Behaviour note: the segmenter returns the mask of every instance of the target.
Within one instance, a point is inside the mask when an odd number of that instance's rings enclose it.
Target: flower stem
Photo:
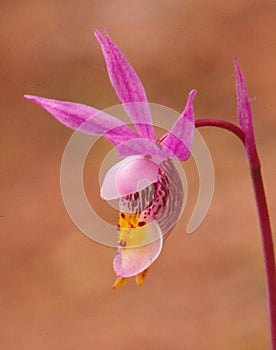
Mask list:
[[[267,296],[269,317],[270,325],[271,347],[272,350],[276,350],[276,276],[275,259],[272,234],[267,203],[265,193],[261,171],[261,167],[255,145],[252,150],[248,147],[246,147],[246,138],[244,132],[237,126],[231,123],[214,119],[202,119],[195,122],[196,127],[211,126],[223,128],[235,134],[243,143],[247,151],[247,153],[254,192],[257,208],[262,241],[265,268]],[[248,154],[249,150],[250,154]]]
[[[261,171],[260,167],[256,168],[251,168],[251,176],[253,184],[258,212],[259,220],[260,227],[262,235],[262,242],[263,248],[266,278],[267,293],[271,335],[271,346],[272,350],[276,350],[276,286],[275,263],[273,243],[272,232],[270,223],[268,210],[265,193]]]
[[[197,127],[210,126],[222,128],[227,130],[233,133],[241,140],[244,145],[245,141],[245,135],[243,131],[236,125],[232,123],[225,121],[214,119],[200,119],[195,121],[195,126]]]

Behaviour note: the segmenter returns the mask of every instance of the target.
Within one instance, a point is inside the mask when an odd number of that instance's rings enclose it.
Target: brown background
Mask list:
[[[119,102],[108,80],[101,52],[91,31],[97,26],[101,31],[105,27],[136,69],[144,84],[150,101],[181,111],[189,89],[198,88],[195,104],[196,117],[214,117],[236,122],[234,75],[232,56],[237,56],[243,68],[252,100],[256,138],[260,155],[273,226],[275,222],[275,170],[276,124],[275,115],[276,47],[275,36],[276,6],[273,0],[116,1],[54,0],[45,1],[1,0],[0,5],[0,63],[1,135],[0,274],[0,348],[4,350],[136,349],[243,350],[268,349],[269,345],[263,262],[252,189],[243,150],[239,142],[225,131],[213,129],[200,130],[207,142],[215,164],[216,180],[214,199],[207,217],[195,234],[189,236],[184,233],[195,202],[198,188],[196,168],[191,160],[186,165],[190,194],[185,212],[143,287],[136,287],[133,280],[115,293],[110,289],[114,279],[112,261],[115,251],[86,238],[72,223],[63,205],[59,184],[60,158],[72,132],[57,122],[44,111],[23,98],[24,93],[82,102],[103,109]],[[88,193],[96,208],[105,212],[105,207],[98,196],[97,171],[89,160],[84,174]]]

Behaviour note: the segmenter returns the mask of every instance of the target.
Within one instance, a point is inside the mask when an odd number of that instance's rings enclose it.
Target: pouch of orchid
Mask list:
[[[184,197],[182,183],[177,171],[171,159],[163,159],[159,157],[143,156],[129,156],[111,168],[105,177],[101,191],[101,197],[107,200],[118,198],[120,210],[118,228],[118,243],[119,241],[118,253],[114,260],[114,269],[118,277],[113,287],[116,288],[121,285],[131,277],[136,275],[136,283],[139,285],[143,283],[146,274],[152,263],[160,254],[164,240],[172,229],[177,221],[181,212]]]
[[[111,40],[107,33],[103,36],[95,29],[95,35],[101,46],[110,80],[125,110],[129,115],[136,130],[134,130],[117,118],[92,107],[76,103],[54,100],[36,96],[26,95],[27,99],[32,100],[45,109],[63,124],[75,130],[94,135],[101,135],[114,144],[122,160],[111,168],[106,175],[101,190],[101,197],[106,200],[118,199],[119,203],[118,240],[118,252],[114,259],[113,265],[117,278],[113,286],[115,290],[131,277],[135,276],[137,285],[141,285],[150,267],[160,254],[164,241],[178,220],[183,204],[184,197],[182,183],[172,160],[173,158],[184,161],[190,156],[194,133],[194,121],[193,100],[196,94],[196,90],[192,90],[189,95],[184,110],[172,126],[171,130],[156,141],[151,114],[144,88],[139,78],[133,68],[118,48]]]

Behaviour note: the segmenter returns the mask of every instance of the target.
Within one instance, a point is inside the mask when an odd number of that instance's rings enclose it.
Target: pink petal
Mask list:
[[[115,145],[117,145],[127,140],[139,137],[138,134],[118,119],[94,108],[81,104],[50,99],[29,95],[25,95],[24,97],[36,103],[46,110],[63,124],[72,129],[80,131],[89,134],[98,135],[102,135]]]
[[[117,150],[119,155],[123,157],[140,154],[138,155],[146,155],[159,156],[164,158],[171,157],[175,157],[175,156],[171,150],[157,143],[147,139],[139,138],[140,139],[135,139],[129,140],[117,146]]]
[[[251,108],[250,104],[246,85],[244,77],[240,66],[238,61],[235,57],[234,60],[235,70],[236,76],[235,74],[236,80],[236,89],[237,101],[238,113],[239,123],[241,128],[245,134],[247,139],[254,141],[253,125]]]
[[[130,231],[128,236],[134,236],[134,241],[137,242],[137,236],[146,237],[141,241],[138,247],[136,242],[132,247],[131,242],[128,242],[128,247],[120,248],[118,249],[118,253],[115,257],[113,263],[114,270],[118,277],[129,277],[134,276],[145,270],[147,268],[157,259],[161,252],[163,243],[162,234],[159,226],[156,221],[152,221],[152,222],[145,226],[137,228],[129,229],[124,229]]]
[[[126,111],[129,115],[142,137],[154,139],[154,131],[152,123],[151,113],[148,104],[148,102],[144,88],[140,80],[135,71],[128,61],[116,45],[111,40],[106,31],[104,36],[101,35],[97,29],[94,33],[101,47],[105,60],[110,80],[120,100],[123,104]]]
[[[129,194],[135,193],[140,191],[147,187],[151,184],[157,182],[158,176],[158,165],[153,161],[148,159],[141,156],[135,156],[133,157],[128,157],[117,163],[111,168],[110,168],[105,177],[103,183],[101,190],[101,197],[106,200],[109,200],[125,196]]]
[[[192,90],[189,95],[184,111],[176,121],[170,131],[162,141],[161,143],[173,152],[176,157],[180,160],[185,160],[190,156],[193,141],[195,124],[194,126],[194,120],[193,101],[196,94],[196,90]]]

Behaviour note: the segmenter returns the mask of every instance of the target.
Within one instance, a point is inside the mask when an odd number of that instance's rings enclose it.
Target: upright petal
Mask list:
[[[186,160],[189,156],[191,152],[192,145],[194,134],[194,130],[195,126],[194,120],[193,101],[196,94],[196,90],[192,90],[189,95],[184,111],[176,121],[173,126],[169,133],[162,139],[161,144],[165,146],[174,153],[175,156],[180,160]]]
[[[148,102],[144,88],[138,76],[133,68],[119,49],[111,40],[107,33],[103,37],[97,29],[94,33],[101,47],[105,60],[110,80],[120,100],[123,104],[126,111],[128,113],[140,134],[145,138],[154,139],[154,130],[152,125],[152,121],[150,109],[148,105]]]
[[[248,93],[244,77],[240,66],[238,60],[234,57],[235,72],[236,84],[236,88],[237,104],[239,123],[241,128],[244,132],[246,137],[246,141],[253,142],[254,144],[254,135],[253,128],[252,115],[251,108],[249,100]]]
[[[98,135],[102,135],[115,145],[119,145],[121,143],[134,138],[135,139],[139,138],[138,134],[118,119],[108,114],[91,107],[81,104],[63,101],[28,95],[25,95],[26,98],[36,103],[53,115],[57,120],[71,129],[80,131],[89,134]]]
[[[258,156],[256,147],[253,127],[252,114],[247,89],[244,77],[240,66],[237,59],[234,58],[236,85],[237,106],[239,123],[241,128],[245,134],[245,144],[246,150],[250,164],[252,169],[260,167],[260,162]]]

